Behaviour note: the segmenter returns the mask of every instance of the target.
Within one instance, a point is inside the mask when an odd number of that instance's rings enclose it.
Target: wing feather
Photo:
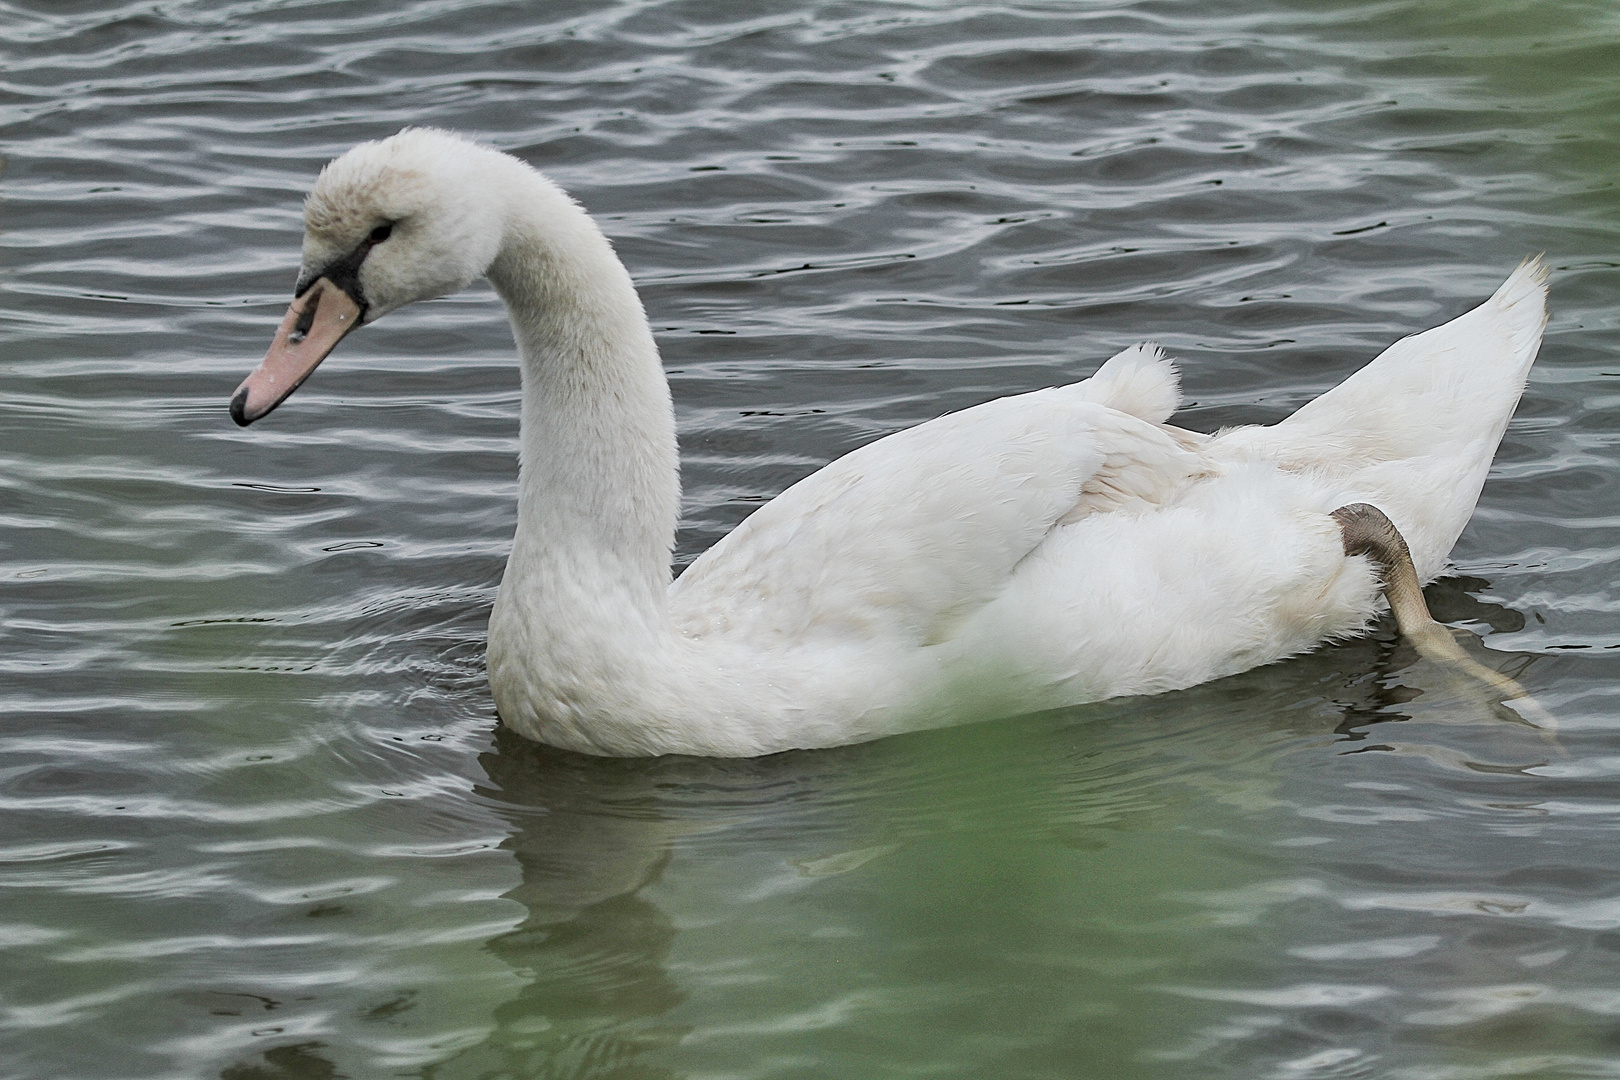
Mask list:
[[[912,641],[921,645],[945,640],[963,619],[1002,592],[1018,566],[1053,530],[1094,513],[1122,513],[1162,505],[1211,467],[1205,457],[1159,424],[1174,405],[1174,371],[1156,350],[1139,349],[1110,373],[1131,404],[1146,404],[1150,419],[1112,408],[1094,380],[993,401],[894,434],[854,451],[783,492],[690,566],[672,588],[672,612],[686,634],[738,633],[774,637],[785,644],[821,639]],[[1169,383],[1170,406],[1152,384],[1154,376]]]

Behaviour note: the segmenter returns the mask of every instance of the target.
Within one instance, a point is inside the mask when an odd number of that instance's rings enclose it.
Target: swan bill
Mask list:
[[[365,307],[326,277],[320,277],[292,302],[262,363],[239,385],[230,402],[231,418],[243,427],[271,412],[305,380],[346,334],[360,324]]]

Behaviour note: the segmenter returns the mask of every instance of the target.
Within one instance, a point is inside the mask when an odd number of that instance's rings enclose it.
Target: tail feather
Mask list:
[[[1154,342],[1143,342],[1126,349],[1106,361],[1091,378],[1074,386],[1082,399],[1104,405],[1154,424],[1164,424],[1180,404],[1179,376],[1172,361],[1166,358],[1163,348]]]
[[[1426,456],[1446,452],[1449,435],[1472,442],[1492,419],[1505,423],[1518,400],[1545,327],[1547,269],[1539,255],[1526,260],[1487,302],[1448,323],[1394,343],[1364,368],[1303,407],[1277,427],[1347,437],[1373,457]]]
[[[1536,354],[1548,319],[1546,304],[1550,271],[1542,255],[1528,256],[1486,304],[1498,313],[1504,322],[1511,349],[1522,358],[1526,370]]]
[[[1408,540],[1420,577],[1436,576],[1473,510],[1492,459],[1524,387],[1546,323],[1547,266],[1539,255],[1526,259],[1487,302],[1448,323],[1394,343],[1375,360],[1274,427],[1232,431],[1220,439],[1241,456],[1264,456],[1291,470],[1311,472],[1336,485],[1345,500],[1370,502],[1389,516]]]

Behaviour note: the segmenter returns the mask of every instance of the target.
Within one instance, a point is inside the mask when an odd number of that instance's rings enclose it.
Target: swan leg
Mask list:
[[[1471,659],[1455,639],[1449,629],[1431,617],[1406,542],[1394,524],[1382,511],[1367,503],[1354,503],[1336,509],[1331,515],[1340,523],[1346,556],[1368,555],[1381,571],[1384,592],[1401,634],[1410,641],[1421,655],[1473,677],[1518,703],[1515,711],[1535,726],[1555,732],[1558,724],[1517,681]]]

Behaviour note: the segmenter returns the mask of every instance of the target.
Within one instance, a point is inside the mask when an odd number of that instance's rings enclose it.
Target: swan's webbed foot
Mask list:
[[[1379,509],[1367,503],[1353,503],[1335,510],[1332,515],[1340,524],[1346,556],[1367,555],[1378,567],[1383,579],[1383,589],[1401,634],[1425,657],[1458,670],[1492,687],[1509,699],[1520,703],[1516,711],[1532,724],[1548,730],[1556,730],[1556,722],[1517,681],[1473,660],[1456,641],[1449,629],[1434,619],[1429,611],[1406,542],[1392,521]]]

